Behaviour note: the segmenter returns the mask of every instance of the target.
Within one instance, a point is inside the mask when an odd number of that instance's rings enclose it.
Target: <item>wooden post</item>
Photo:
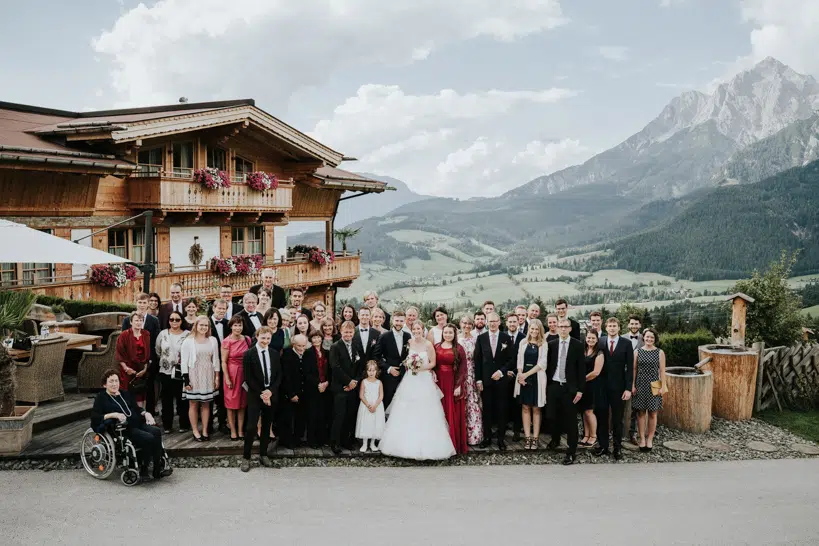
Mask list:
[[[746,320],[747,304],[755,301],[753,298],[742,293],[737,293],[725,298],[732,302],[731,335],[731,344],[734,346],[744,346],[745,342]]]
[[[333,252],[334,228],[334,224],[333,220],[329,220],[325,222],[325,249],[329,252]]]
[[[755,342],[752,348],[758,352],[758,366],[756,390],[755,395],[754,412],[758,413],[761,409],[763,380],[764,376],[764,364],[765,346],[764,342]]]

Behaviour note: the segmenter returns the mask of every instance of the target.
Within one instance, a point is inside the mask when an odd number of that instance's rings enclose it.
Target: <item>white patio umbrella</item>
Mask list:
[[[0,262],[7,263],[49,263],[80,264],[84,265],[120,263],[129,262],[127,259],[86,246],[30,228],[22,224],[0,219]]]

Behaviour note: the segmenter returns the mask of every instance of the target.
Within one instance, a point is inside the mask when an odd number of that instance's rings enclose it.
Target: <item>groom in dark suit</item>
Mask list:
[[[620,460],[622,456],[621,448],[622,444],[624,403],[631,399],[633,382],[634,349],[631,341],[619,335],[620,325],[617,318],[611,317],[606,322],[606,330],[608,335],[600,339],[600,348],[604,355],[604,364],[599,381],[603,380],[604,403],[599,405],[594,411],[598,421],[599,441],[600,446],[593,454],[597,456],[609,455],[609,409],[611,410],[612,428],[614,447],[613,455],[616,460]]]
[[[384,397],[383,401],[384,407],[388,407],[406,370],[402,363],[407,358],[409,350],[408,344],[411,338],[411,334],[403,330],[405,323],[405,315],[403,311],[395,311],[392,316],[392,330],[381,335],[378,340],[377,353],[381,370],[381,378],[384,390]]]
[[[334,396],[334,414],[331,432],[331,449],[335,455],[341,454],[341,447],[352,450],[357,408],[359,401],[358,385],[362,377],[365,363],[363,356],[353,340],[355,332],[355,325],[350,321],[346,321],[341,326],[341,339],[333,344],[329,352],[329,362],[331,370],[331,381],[330,388]]]
[[[482,393],[483,407],[483,421],[484,439],[480,446],[485,448],[491,445],[492,429],[493,423],[496,427],[498,447],[501,451],[506,451],[505,435],[507,420],[507,413],[508,383],[510,379],[507,374],[514,364],[514,344],[511,338],[507,333],[499,331],[500,319],[498,313],[492,312],[487,318],[488,330],[478,336],[475,347],[474,356],[477,389]]]
[[[558,321],[559,338],[549,341],[547,355],[547,416],[552,422],[552,439],[547,447],[555,451],[559,445],[561,432],[566,432],[568,445],[567,455],[563,461],[563,465],[570,465],[574,463],[578,441],[577,406],[583,395],[586,381],[586,373],[584,359],[584,344],[570,335],[573,326],[567,317]]]

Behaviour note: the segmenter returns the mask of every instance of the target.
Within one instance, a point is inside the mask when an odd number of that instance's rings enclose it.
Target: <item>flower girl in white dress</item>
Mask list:
[[[433,344],[423,338],[423,325],[419,320],[412,324],[412,338],[409,344],[409,355],[404,364],[407,369],[387,411],[389,416],[379,447],[384,454],[401,458],[420,460],[444,460],[456,454],[449,432],[448,426],[441,401],[443,394],[436,384],[431,371],[436,365]]]
[[[373,452],[380,450],[376,445],[376,440],[381,440],[385,426],[385,412],[383,404],[384,392],[382,382],[378,379],[379,367],[377,362],[371,360],[367,363],[366,370],[367,377],[361,382],[360,391],[360,404],[357,416],[355,436],[362,440],[361,452],[367,452],[368,441]]]

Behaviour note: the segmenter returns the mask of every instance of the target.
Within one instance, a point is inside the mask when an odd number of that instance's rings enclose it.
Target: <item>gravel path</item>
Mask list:
[[[699,435],[659,427],[652,452],[647,454],[624,448],[624,459],[618,464],[637,463],[647,463],[781,459],[818,458],[793,449],[793,445],[819,449],[818,445],[765,422],[755,419],[749,421],[737,422],[714,418],[710,432]],[[536,452],[506,452],[474,450],[467,455],[453,458],[447,461],[423,463],[394,459],[378,455],[347,457],[277,457],[272,460],[277,467],[378,467],[501,465],[559,464],[565,456],[562,449],[556,453],[542,449]],[[0,460],[0,470],[42,469],[47,470],[81,468],[81,464],[77,456],[63,459],[46,461],[20,460]],[[176,468],[227,468],[239,465],[240,456],[210,456],[206,457],[180,457],[172,459]],[[616,462],[608,457],[596,458],[587,451],[580,451],[576,464],[603,464]],[[667,441],[688,443],[694,447],[693,451],[675,451],[662,446]],[[761,442],[773,446],[774,451],[766,452],[753,449],[748,446],[749,442]],[[544,448],[549,437],[542,437],[541,443]]]

